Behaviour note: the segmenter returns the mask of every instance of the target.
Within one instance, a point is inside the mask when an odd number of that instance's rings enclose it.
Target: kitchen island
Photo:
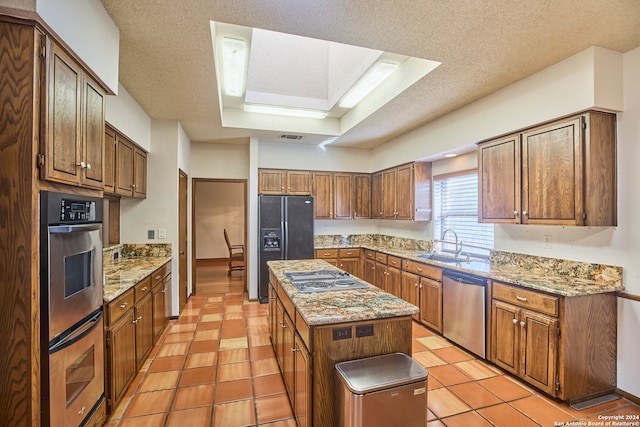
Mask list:
[[[336,426],[334,411],[335,364],[344,361],[397,352],[411,355],[412,316],[418,312],[419,308],[365,282],[365,288],[336,291],[306,293],[299,291],[287,277],[284,272],[335,269],[335,267],[322,260],[307,260],[303,261],[269,261],[269,320],[272,342],[294,412],[299,426]]]

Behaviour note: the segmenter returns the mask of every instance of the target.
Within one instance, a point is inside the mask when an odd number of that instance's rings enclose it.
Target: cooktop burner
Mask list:
[[[349,273],[337,270],[316,270],[312,271],[288,272],[283,273],[301,293],[309,293],[329,291],[334,291],[352,289],[361,289],[368,288],[368,285],[352,278]]]

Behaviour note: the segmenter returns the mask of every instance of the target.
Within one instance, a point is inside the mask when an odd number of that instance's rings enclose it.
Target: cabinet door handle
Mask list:
[[[421,268],[416,268],[416,271],[421,272],[424,270]]]
[[[78,167],[79,165],[81,169],[85,169],[86,167],[86,165],[84,161],[80,161],[82,162],[76,164]]]
[[[162,291],[164,293],[165,293],[167,289],[165,286]]]
[[[89,170],[91,169],[91,164],[86,164],[86,169],[90,169]]]
[[[292,349],[291,347],[291,351],[294,352],[300,351],[300,349],[298,348],[293,347]]]
[[[280,323],[281,328],[283,329],[287,327],[287,326],[282,320]]]
[[[517,300],[524,302],[527,302],[527,298],[526,297],[522,297],[517,295],[515,296]]]
[[[161,276],[159,275],[154,277],[156,278],[155,279],[157,280],[161,278]]]
[[[521,327],[524,327],[525,326],[525,322],[523,321],[521,321],[520,324]]]
[[[118,306],[122,309],[125,309],[127,307],[128,303],[126,302],[121,304]]]
[[[133,324],[137,324],[138,323],[138,319],[134,319],[132,322]]]
[[[522,216],[524,216],[528,215],[527,211],[522,211]]]
[[[515,217],[518,217],[518,211],[517,210],[513,210],[515,211],[513,212]]]
[[[517,324],[518,322],[518,321],[515,317],[513,320],[513,324]]]
[[[146,291],[149,289],[146,287],[142,287],[141,289],[142,291]]]

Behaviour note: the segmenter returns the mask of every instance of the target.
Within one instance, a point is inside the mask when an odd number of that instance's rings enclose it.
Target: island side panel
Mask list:
[[[334,404],[335,388],[335,364],[341,362],[397,352],[403,353],[411,356],[412,323],[411,316],[319,326],[314,328],[313,335],[314,350],[313,355],[313,427],[332,427],[336,425]],[[374,331],[373,336],[356,338],[356,329],[357,325],[373,325]],[[340,329],[351,328],[351,338],[334,340],[334,332],[335,328]]]

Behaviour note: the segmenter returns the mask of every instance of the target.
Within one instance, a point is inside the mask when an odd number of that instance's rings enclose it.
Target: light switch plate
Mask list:
[[[161,228],[159,229],[158,230],[158,238],[161,239],[166,239],[166,229],[162,228]]]
[[[155,239],[155,230],[151,229],[149,230],[148,231],[148,239]]]

